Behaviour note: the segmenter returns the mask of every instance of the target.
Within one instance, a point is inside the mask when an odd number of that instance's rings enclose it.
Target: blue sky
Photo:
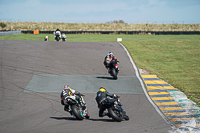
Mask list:
[[[9,21],[16,22],[20,21],[22,22],[26,21],[39,22],[56,22],[79,23],[102,23],[109,22],[115,20],[122,20],[127,23],[163,23],[191,23],[200,24],[200,0],[97,0],[37,0],[0,0],[0,21]]]

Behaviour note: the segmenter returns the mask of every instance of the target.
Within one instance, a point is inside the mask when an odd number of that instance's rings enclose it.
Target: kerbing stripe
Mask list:
[[[186,112],[186,111],[182,109],[183,110],[164,110],[161,112],[165,113],[169,113],[180,112]]]
[[[188,114],[189,115],[169,115],[168,118],[193,118],[193,116],[192,116]]]
[[[165,89],[151,89],[153,90],[148,90],[148,92],[169,92]]]
[[[158,103],[169,102],[175,102],[175,100],[154,100],[154,102]],[[152,98],[152,100],[153,100],[153,99]]]
[[[160,80],[162,79],[156,78],[143,78],[143,80]]]
[[[170,94],[167,94],[163,95],[150,95],[150,97],[171,97],[171,95]]]
[[[166,84],[145,84],[148,86],[170,86],[172,85]]]
[[[173,121],[174,124],[182,124],[180,125],[191,123],[191,121],[195,123],[199,123],[198,122],[197,120],[192,120],[190,121]]]
[[[181,106],[177,104],[178,105],[157,105],[161,108],[168,107],[181,107]]]

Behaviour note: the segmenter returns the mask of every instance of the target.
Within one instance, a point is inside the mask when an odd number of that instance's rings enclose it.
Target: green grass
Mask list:
[[[74,42],[116,42],[117,38],[120,37],[123,39],[123,45],[127,48],[134,60],[138,68],[142,68],[148,70],[152,74],[156,74],[160,78],[182,91],[188,96],[188,98],[195,102],[200,106],[200,35],[140,35],[117,35],[111,34],[113,35],[91,34],[68,34],[67,37],[67,41]],[[44,41],[44,38],[47,34],[41,34],[37,35],[29,34],[19,34],[21,35],[0,36],[0,40],[25,40]],[[50,41],[54,41],[54,37],[53,34],[48,34]]]

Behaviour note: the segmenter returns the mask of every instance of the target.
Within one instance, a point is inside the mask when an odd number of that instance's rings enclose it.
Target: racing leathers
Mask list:
[[[117,63],[116,65],[115,63],[115,67],[118,69],[118,62],[119,62],[115,57],[114,55],[106,55],[106,56],[103,63],[105,65],[106,69],[108,69],[109,72],[109,65],[112,60],[115,60]]]
[[[67,103],[67,99],[71,97],[72,99],[75,95],[75,97],[78,101],[80,105],[81,105],[83,110],[89,115],[87,112],[87,109],[86,104],[83,98],[84,97],[82,97],[80,92],[73,89],[71,89],[68,85],[68,89],[63,89],[60,96],[61,98],[61,104],[64,105],[64,110],[70,112],[72,115],[72,112],[69,108],[69,104]]]
[[[54,36],[56,40],[56,36],[58,33],[60,39],[61,37],[61,32],[58,28],[54,33]]]
[[[116,100],[111,98],[113,98],[117,96],[114,94],[112,94],[106,91],[106,92],[99,91],[97,92],[96,101],[98,105],[99,111],[99,117],[104,117],[102,116],[108,115],[103,112],[107,109],[102,105],[102,101],[103,101],[110,97],[111,99],[109,100]]]

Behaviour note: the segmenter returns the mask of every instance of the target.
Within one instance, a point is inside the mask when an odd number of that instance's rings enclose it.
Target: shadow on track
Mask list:
[[[97,121],[108,122],[117,122],[112,119],[95,119],[91,118],[87,120]]]
[[[80,120],[75,119],[77,118],[71,117],[50,117],[51,119],[62,120],[67,120],[80,121]],[[116,122],[114,120],[110,119],[95,119],[91,118],[86,120],[96,121],[109,122]]]
[[[73,117],[50,117],[51,119],[62,120],[75,120],[79,121],[79,120]]]
[[[99,76],[95,78],[103,79],[114,80],[116,80],[112,77],[109,77]]]

